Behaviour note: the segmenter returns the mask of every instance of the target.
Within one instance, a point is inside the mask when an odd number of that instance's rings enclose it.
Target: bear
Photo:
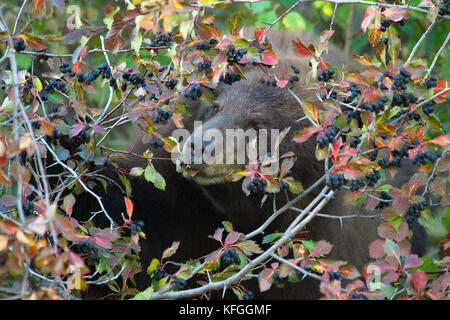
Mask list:
[[[295,55],[289,48],[290,38],[284,34],[277,34],[273,43],[279,62],[269,73],[277,76],[292,65],[297,71],[300,80],[289,86],[289,90],[268,84],[267,72],[261,68],[245,68],[245,79],[219,88],[215,94],[215,99],[211,106],[202,105],[197,113],[197,119],[202,125],[200,130],[196,129],[184,144],[182,158],[188,160],[189,168],[197,171],[193,176],[186,170],[184,176],[196,184],[201,185],[203,191],[219,212],[232,222],[237,230],[244,233],[251,232],[261,225],[274,211],[270,201],[260,208],[261,196],[244,196],[240,183],[231,183],[228,176],[233,170],[244,169],[244,164],[225,163],[226,151],[221,155],[216,153],[222,161],[218,164],[200,162],[196,165],[194,152],[196,142],[202,151],[209,149],[215,151],[215,141],[203,137],[208,130],[217,130],[226,140],[227,130],[239,128],[243,130],[280,129],[291,128],[280,147],[280,155],[289,151],[293,151],[297,159],[292,170],[295,179],[301,181],[306,189],[314,184],[325,172],[324,162],[315,159],[315,142],[313,138],[301,144],[292,141],[294,132],[312,124],[307,120],[297,121],[305,116],[297,97],[304,101],[309,101],[320,105],[318,91],[303,87],[303,80],[310,71],[309,60]],[[322,217],[317,217],[305,227],[310,238],[316,240],[325,240],[335,245],[330,258],[348,261],[360,270],[369,260],[369,244],[377,238],[377,227],[378,223],[375,219],[359,218],[339,220]],[[308,279],[301,285],[289,285],[290,289],[274,290],[258,297],[284,299],[317,299],[319,294],[315,280]],[[357,214],[364,215],[366,210],[361,207],[355,208],[343,202],[342,193],[338,193],[324,208],[324,212],[337,216]],[[267,232],[282,232],[298,213],[292,210],[277,219]],[[406,183],[414,170],[411,164],[407,164],[390,184],[397,186]],[[331,48],[326,60],[339,68],[348,61],[338,50]],[[319,187],[295,205],[304,209],[318,193]],[[423,254],[422,240],[416,235],[413,240],[413,252]],[[287,201],[277,196],[276,207],[280,208]],[[232,148],[232,153],[237,151]]]
[[[132,178],[134,211],[133,219],[144,221],[144,231],[150,238],[142,243],[141,260],[144,272],[152,257],[159,258],[163,250],[171,245],[172,241],[181,241],[181,246],[173,258],[179,261],[198,257],[217,249],[217,242],[207,239],[224,220],[229,220],[239,232],[248,233],[254,230],[274,212],[269,200],[260,208],[261,196],[253,194],[247,196],[243,193],[240,183],[231,183],[226,177],[233,169],[243,169],[242,165],[208,164],[188,164],[198,172],[192,177],[183,165],[183,175],[177,172],[175,164],[170,161],[153,161],[155,168],[166,180],[167,191],[161,191],[141,178]],[[311,69],[307,59],[296,56],[293,51],[288,49],[289,37],[282,35],[274,37],[273,47],[278,54],[279,63],[269,74],[280,74],[284,66],[293,66],[299,70],[299,81],[285,89],[263,83],[260,79],[269,77],[260,68],[249,66],[244,68],[246,78],[230,85],[220,84],[214,92],[214,101],[210,106],[189,100],[185,101],[192,112],[183,122],[191,134],[182,144],[182,156],[192,159],[192,150],[186,146],[197,141],[202,145],[213,146],[214,142],[204,141],[201,134],[209,129],[216,129],[225,135],[226,129],[290,129],[280,146],[280,154],[293,150],[297,159],[291,171],[295,179],[301,181],[305,189],[314,184],[325,172],[323,161],[317,161],[315,157],[315,140],[311,139],[301,144],[293,142],[293,133],[309,124],[306,120],[296,121],[305,117],[297,98],[320,105],[316,91],[302,87],[304,78]],[[377,221],[363,218],[345,219],[341,226],[339,219],[316,217],[306,227],[309,239],[326,240],[335,245],[330,258],[348,261],[359,269],[369,260],[368,251],[369,244],[376,238]],[[275,288],[256,297],[265,299],[314,299],[319,298],[318,281],[308,277],[299,284],[289,284],[281,290]],[[105,195],[100,187],[96,191],[104,196],[105,206],[116,218],[124,211],[123,192],[116,187],[110,185]],[[361,213],[361,209],[345,205],[342,196],[338,192],[322,211],[334,215],[347,215]],[[266,232],[282,232],[298,212],[291,210],[278,217]],[[133,148],[133,153],[140,154],[149,148],[155,157],[168,158],[168,152],[139,142]],[[146,167],[146,160],[131,156],[127,160],[117,159],[118,168]],[[330,50],[327,60],[338,67],[348,60],[337,50]],[[86,207],[92,210],[93,200],[78,199],[77,213],[87,212]],[[141,274],[135,279],[139,290],[145,289],[149,284],[149,275]],[[319,187],[295,205],[302,209],[317,195]],[[175,129],[175,124],[169,123],[160,132],[162,136],[169,136]],[[281,207],[286,201],[280,195],[276,199],[276,208]],[[202,121],[202,131],[195,130],[195,121]],[[254,292],[258,292],[255,280],[251,286]],[[402,183],[404,179],[396,182]]]

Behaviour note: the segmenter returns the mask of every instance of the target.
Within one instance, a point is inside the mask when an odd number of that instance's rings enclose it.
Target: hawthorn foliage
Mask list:
[[[435,252],[422,258],[410,253],[411,225],[416,221],[428,228],[439,218],[449,231],[449,212],[438,208],[448,206],[448,152],[450,137],[440,116],[450,90],[449,84],[434,68],[448,41],[448,36],[434,57],[426,59],[415,54],[436,23],[448,23],[448,2],[426,0],[410,8],[401,3],[366,3],[360,25],[376,55],[352,55],[360,67],[356,70],[338,69],[322,58],[334,34],[333,23],[321,33],[317,44],[304,43],[300,37],[292,42],[292,49],[300,56],[310,58],[311,71],[303,85],[320,90],[321,106],[309,101],[300,102],[310,126],[294,134],[297,144],[316,138],[316,158],[327,161],[327,174],[320,182],[326,182],[318,201],[339,191],[348,193],[346,199],[356,205],[363,203],[369,211],[381,212],[377,238],[368,249],[373,261],[360,271],[344,262],[325,259],[335,245],[319,239],[307,239],[301,230],[320,208],[304,210],[285,233],[268,234],[260,244],[235,229],[227,220],[211,237],[217,241],[218,249],[205,257],[193,257],[170,275],[164,269],[181,244],[176,242],[159,257],[155,257],[147,271],[152,285],[142,293],[128,286],[139,269],[139,241],[146,241],[142,222],[133,220],[133,202],[125,196],[126,210],[121,223],[113,222],[97,197],[102,210],[93,214],[105,214],[112,222],[108,228],[97,228],[92,221],[82,222],[71,216],[77,195],[90,190],[92,180],[109,183],[96,166],[114,168],[113,155],[130,155],[131,151],[110,149],[104,141],[122,126],[135,122],[144,133],[143,141],[170,151],[177,147],[173,138],[158,135],[158,129],[173,120],[179,127],[190,110],[176,99],[181,96],[211,104],[214,90],[220,82],[229,84],[246,78],[241,67],[247,63],[265,67],[270,84],[285,90],[299,79],[295,68],[282,74],[271,74],[271,67],[279,62],[265,35],[284,17],[300,4],[291,0],[288,8],[266,27],[256,28],[249,39],[243,37],[241,19],[237,11],[228,17],[225,28],[217,26],[215,14],[237,2],[245,2],[251,7],[261,1],[200,0],[196,1],[127,1],[106,6],[103,11],[103,26],[90,24],[76,7],[66,8],[63,0],[23,1],[11,24],[7,24],[4,8],[0,6],[0,78],[3,101],[0,110],[0,295],[4,297],[51,299],[81,297],[88,286],[107,285],[117,297],[138,299],[195,297],[228,287],[241,299],[251,299],[255,294],[245,288],[247,273],[256,272],[261,292],[309,277],[316,278],[323,296],[329,299],[448,299],[450,235],[441,239]],[[288,176],[295,160],[293,153],[284,154],[278,171],[261,173],[273,160],[270,155],[245,170],[229,173],[232,181],[242,180],[243,193],[260,192],[264,202],[270,194],[288,191],[299,196],[275,213],[289,209],[304,192],[301,182]],[[402,57],[401,30],[395,26],[408,23],[412,11],[420,12],[430,28],[417,40],[408,58]],[[130,176],[141,176],[160,189],[165,189],[165,178],[154,169],[151,151],[139,155],[149,161],[145,168],[134,168],[127,174],[117,170],[127,195],[131,194]],[[395,176],[403,161],[411,161],[418,168],[408,183],[399,188],[382,183],[387,175]],[[33,26],[54,15],[67,15],[61,30],[39,34],[33,33]],[[49,51],[51,42],[68,43],[72,53]],[[24,55],[33,56],[31,68],[18,68],[17,58]],[[51,173],[54,165],[59,165],[63,172]],[[99,99],[96,104],[89,103],[92,96]],[[338,4],[333,11],[339,15]]]

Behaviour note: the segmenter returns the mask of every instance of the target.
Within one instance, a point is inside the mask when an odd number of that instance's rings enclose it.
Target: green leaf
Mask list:
[[[397,244],[393,241],[389,239],[385,239],[385,242],[384,249],[386,253],[387,254],[399,258],[400,254],[400,250]]]
[[[445,214],[442,217],[442,223],[445,228],[446,228],[447,232],[450,232],[450,207],[447,207]]]
[[[137,55],[139,56],[141,46],[143,41],[143,37],[137,26],[136,28],[136,32],[135,36],[133,40],[133,47]]]
[[[160,262],[158,259],[154,258],[151,263],[147,269],[147,273],[150,274],[152,274],[157,268]]]
[[[164,179],[156,170],[153,166],[152,164],[149,164],[145,170],[144,175],[145,179],[148,181],[153,183],[155,187],[161,190],[165,190],[166,184],[165,180]]]
[[[152,297],[153,293],[153,287],[150,287],[148,288],[142,292],[139,293],[133,298],[130,300],[148,300]]]
[[[422,213],[418,220],[419,223],[426,228],[429,228],[433,226],[436,220],[436,218],[432,211],[430,209],[426,208]]]
[[[274,234],[270,234],[264,237],[263,240],[262,244],[264,244],[271,243],[280,238],[285,234],[283,233],[272,233]]]
[[[303,240],[302,243],[304,244],[308,251],[311,251],[314,247],[316,244],[316,242],[315,241]]]
[[[252,12],[253,14],[257,14],[265,11],[269,9],[270,9],[271,4],[270,1],[265,1],[267,2],[260,2],[252,3]],[[245,4],[248,9],[250,9],[250,5],[251,4],[247,3]]]
[[[290,191],[294,194],[299,194],[304,191],[304,189],[302,183],[299,181],[293,180],[289,180],[291,181],[287,181],[289,188]]]
[[[283,26],[290,31],[297,32],[303,30],[305,30],[306,26],[306,24],[305,20],[302,15],[298,12],[296,11],[292,11],[283,18],[282,21]]]

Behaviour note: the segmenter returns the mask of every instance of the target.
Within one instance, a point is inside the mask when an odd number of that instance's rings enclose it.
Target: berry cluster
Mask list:
[[[62,80],[52,78],[54,79],[51,79],[45,88],[45,91],[52,93],[56,90],[55,89],[61,92],[66,93],[67,91],[66,82]]]
[[[175,79],[171,79],[173,80],[169,80],[165,81],[165,85],[168,89],[173,90],[177,84],[179,82]]]
[[[185,96],[186,98],[190,98],[193,100],[195,100],[201,97],[203,93],[203,91],[200,85],[196,84],[192,84],[189,89],[185,92]]]
[[[281,278],[277,272],[275,272],[272,277],[273,283],[275,285],[282,284],[286,283],[287,279],[287,277],[285,277]]]
[[[443,16],[448,15],[450,14],[450,11],[449,0],[444,0],[440,7],[439,8],[439,15]]]
[[[406,90],[406,86],[410,81],[411,74],[404,68],[400,68],[399,73],[393,76],[394,83],[392,84],[391,89],[394,90]]]
[[[234,248],[230,248],[232,249],[225,250],[222,255],[221,258],[221,265],[225,268],[230,265],[234,264],[239,265],[241,262],[241,260],[239,256]]]
[[[375,185],[381,177],[379,171],[375,170],[373,170],[373,172],[365,176],[368,181],[368,186],[372,186],[371,187]]]
[[[152,146],[154,148],[159,148],[164,147],[164,141],[160,139],[152,139],[150,142],[150,146]]]
[[[434,152],[428,151],[425,153],[421,152],[423,151],[418,151],[418,152],[412,162],[415,165],[425,165],[429,162],[434,163],[438,158],[442,156],[442,152],[438,150]]]
[[[324,70],[323,70],[321,74],[318,75],[318,81],[322,81],[327,82],[333,78],[334,74],[334,70],[333,68],[329,68]]]
[[[436,104],[433,100],[431,100],[427,102],[422,106],[422,112],[423,110],[424,114],[428,115],[434,112],[433,106]]]
[[[383,158],[379,159],[377,164],[381,166],[381,168],[386,169],[398,167],[400,168],[401,167],[401,163],[402,157],[399,155],[395,155],[397,156],[394,156],[393,160],[389,162],[387,159]]]
[[[341,273],[337,271],[335,272],[331,271],[328,273],[330,281],[334,280],[338,280],[340,281],[344,280],[344,277],[340,274]]]
[[[390,202],[392,199],[392,198],[387,192],[383,191],[381,191],[380,196],[381,199],[386,201],[380,201],[376,208],[380,208],[381,209],[385,207],[388,207]]]
[[[171,46],[173,39],[173,33],[171,32],[170,31],[167,35],[163,33],[159,32],[158,32],[155,38],[155,42],[154,44],[159,47]]]
[[[339,132],[339,131],[336,127],[332,127],[332,128],[326,130],[324,136],[320,137],[319,138],[318,136],[316,140],[319,146],[319,148],[322,148],[326,146],[330,143],[334,143],[336,140],[336,136]]]
[[[220,76],[219,81],[223,81],[224,83],[229,85],[233,84],[233,83],[241,80],[241,76],[238,74],[227,72],[226,72],[225,76],[223,75]]]
[[[361,142],[362,141],[358,138],[360,137],[354,137],[349,143],[350,147],[354,148],[355,150]]]
[[[245,300],[249,300],[253,298],[254,297],[254,293],[250,290],[247,290],[243,295],[243,299]]]
[[[344,184],[345,186],[345,180],[343,175],[341,174],[330,174],[326,179],[326,187],[327,185],[330,189],[335,191],[340,189]]]
[[[350,183],[350,190],[352,191],[356,191],[362,188],[366,185],[366,181],[363,179],[359,179],[355,180],[351,180]]]
[[[364,296],[365,295],[359,293],[355,291],[354,293],[353,291],[349,298],[349,300],[368,300],[368,298]],[[363,286],[359,289],[362,290],[367,290],[367,287]]]
[[[21,52],[21,51],[25,50],[25,46],[24,39],[22,38],[20,38],[15,42],[14,47],[17,52]]]
[[[131,234],[134,235],[142,231],[142,229],[144,226],[144,222],[142,221],[137,221],[136,223],[132,223],[131,226]]]
[[[381,25],[380,30],[383,32],[385,32],[387,29],[393,22],[392,20],[385,18],[381,20]]]
[[[269,80],[271,79],[265,80],[263,77],[260,81],[263,85],[266,84],[268,86],[276,87],[277,83],[277,81],[275,80]]]
[[[251,182],[247,185],[247,190],[251,192],[249,193],[256,193],[263,192],[266,185],[267,185],[267,181],[263,179],[260,180],[256,175]]]
[[[428,206],[427,200],[426,202],[425,200],[420,203],[415,203],[411,206],[408,208],[407,213],[406,221],[408,225],[409,228],[411,229],[413,226],[415,219],[420,217],[421,216],[421,212]]]
[[[215,39],[211,39],[210,41],[206,41],[197,43],[194,45],[195,49],[202,51],[208,50],[212,48],[211,47],[218,43],[219,42]]]
[[[363,105],[363,109],[373,112],[378,113],[383,112],[385,108],[385,104],[388,102],[388,98],[386,96],[382,96],[376,101],[372,103],[366,103]]]
[[[402,104],[404,108],[408,107],[411,103],[415,103],[418,99],[413,95],[407,95],[406,93],[403,93],[399,94],[394,94],[392,100],[391,105],[392,107],[397,106],[401,106]]]
[[[122,89],[126,88],[128,86],[128,82],[130,82],[134,85],[140,87],[144,87],[145,85],[145,79],[143,75],[133,74],[125,72],[123,74],[122,72],[122,77],[125,81],[123,82]],[[153,72],[149,71],[146,75],[150,78],[154,76]]]
[[[293,83],[299,81],[299,77],[296,75],[292,76],[291,76],[288,81],[292,84]]]
[[[361,91],[360,87],[356,84],[350,84],[348,88],[349,91],[350,89],[351,95],[343,100],[344,103],[351,103],[361,92]]]
[[[76,253],[77,253],[89,256],[93,262],[98,262],[100,261],[100,257],[98,255],[98,248],[94,247],[92,244],[87,241],[82,241],[72,247],[72,250]]]
[[[73,71],[68,62],[64,62],[60,65],[60,69],[61,73],[66,74],[64,73],[69,73],[69,76],[72,77],[76,76],[76,75],[75,71]]]
[[[289,186],[289,184],[285,181],[280,181],[279,184],[280,190],[288,190]]]
[[[197,66],[198,68],[198,72],[206,71],[205,72],[206,74],[210,74],[208,73],[212,72],[212,68],[211,67],[212,63],[211,61],[207,59],[203,59],[203,63],[201,62],[199,62]]]
[[[175,278],[173,282],[176,287],[180,290],[182,290],[186,285],[186,280],[177,278]]]
[[[327,90],[327,94],[322,96],[322,100],[328,99],[327,98],[329,95],[329,98],[333,99],[337,99],[337,92],[335,90]],[[331,91],[331,93],[329,92]]]
[[[158,266],[153,272],[153,276],[156,281],[158,281],[168,276],[168,273],[162,268],[164,267]]]
[[[428,88],[436,87],[437,83],[437,80],[435,76],[430,76],[430,78],[426,81],[425,81],[424,85]]]
[[[234,66],[232,65],[237,64],[241,65],[239,62],[247,52],[247,49],[237,49],[233,46],[235,45],[230,45],[228,50],[226,54],[227,56],[227,61],[230,66]]]
[[[23,205],[23,211],[26,216],[29,216],[35,213],[34,206],[33,202],[31,201]]]
[[[169,110],[166,110],[159,108],[156,116],[154,120],[155,123],[161,123],[165,125],[173,114],[173,112]]]

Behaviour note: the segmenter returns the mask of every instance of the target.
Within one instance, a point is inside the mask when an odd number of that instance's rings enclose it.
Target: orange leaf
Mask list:
[[[254,32],[256,40],[257,40],[259,44],[263,43],[264,39],[265,28],[256,28]]]
[[[129,198],[125,197],[124,196],[124,200],[126,205],[126,211],[129,218],[130,219],[131,219],[133,212],[133,207],[134,207],[133,203]]]
[[[438,82],[437,80],[436,86],[433,90],[433,94],[435,95],[444,90],[448,86],[450,85],[446,80],[439,80]],[[450,91],[447,91],[432,100],[437,103],[442,103],[446,101],[446,98],[449,94],[450,96]]]
[[[43,3],[43,0],[33,0],[33,15],[35,15]]]

